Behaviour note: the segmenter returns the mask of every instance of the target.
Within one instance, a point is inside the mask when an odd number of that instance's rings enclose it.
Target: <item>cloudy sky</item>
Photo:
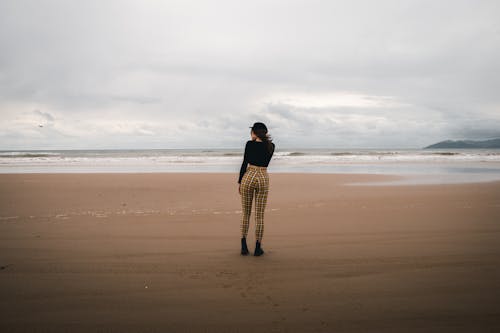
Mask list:
[[[375,1],[256,0],[248,1],[146,1],[0,0],[0,149],[145,148],[238,148],[249,138],[249,126],[258,120],[266,123],[277,147],[416,148],[446,139],[482,139],[500,136],[500,1],[461,0]]]

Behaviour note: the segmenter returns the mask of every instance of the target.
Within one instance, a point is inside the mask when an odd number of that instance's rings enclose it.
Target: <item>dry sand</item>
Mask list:
[[[239,255],[241,207],[236,174],[157,173],[151,174],[0,174],[0,332],[390,332],[500,332],[500,182],[465,184],[402,186],[346,186],[345,183],[388,178],[380,175],[290,174],[269,173],[271,188],[265,215],[265,229],[262,244],[265,254],[260,257]],[[255,248],[253,213],[248,238],[250,251]]]

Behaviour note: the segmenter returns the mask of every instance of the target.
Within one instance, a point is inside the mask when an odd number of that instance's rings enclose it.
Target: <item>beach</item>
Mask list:
[[[461,184],[387,185],[370,185],[370,181],[399,180],[396,175],[288,173],[269,173],[270,185],[262,244],[265,253],[262,257],[240,256],[240,232],[241,206],[236,173],[45,173],[0,174],[0,331],[5,332],[493,332],[500,331],[500,181]],[[255,246],[253,211],[247,240],[252,254]]]

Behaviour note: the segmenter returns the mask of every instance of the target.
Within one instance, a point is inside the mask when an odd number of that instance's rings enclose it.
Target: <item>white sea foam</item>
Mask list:
[[[0,151],[0,164],[7,165],[38,163],[49,163],[53,164],[78,163],[163,163],[210,164],[231,164],[242,159],[242,151],[229,149],[199,150],[189,150],[185,149],[173,150],[156,150],[71,150],[49,151]],[[280,161],[294,163],[320,163],[353,162],[376,162],[393,161],[410,162],[471,161],[475,162],[486,161],[500,162],[500,150],[377,150],[324,150],[312,149],[310,150],[296,150],[276,151],[273,157],[273,161]]]
[[[358,173],[393,174],[416,174],[453,175],[453,179],[462,177],[464,179],[479,176],[489,179],[500,179],[500,150],[473,149],[425,150],[416,149],[410,150],[342,149],[287,149],[276,151],[268,168],[269,172]],[[27,151],[0,151],[0,173],[59,173],[92,172],[221,172],[238,173],[243,159],[243,149],[151,149],[149,150],[61,150]]]

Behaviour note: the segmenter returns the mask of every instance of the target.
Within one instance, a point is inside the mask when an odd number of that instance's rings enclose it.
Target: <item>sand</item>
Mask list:
[[[379,175],[270,173],[271,188],[266,209],[263,248],[265,253],[262,257],[240,256],[240,229],[241,207],[236,174],[151,173],[147,174],[0,174],[0,332],[489,332],[500,331],[500,182],[406,186],[350,186],[346,183],[391,178]],[[252,215],[247,244],[253,254],[255,225]]]

